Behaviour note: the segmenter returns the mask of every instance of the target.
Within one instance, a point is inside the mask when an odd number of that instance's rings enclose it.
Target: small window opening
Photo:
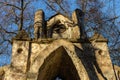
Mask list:
[[[53,80],[64,80],[62,77],[58,76]]]
[[[58,77],[56,77],[55,80],[64,80],[62,78]]]
[[[22,48],[18,48],[17,51],[19,54],[24,50]]]

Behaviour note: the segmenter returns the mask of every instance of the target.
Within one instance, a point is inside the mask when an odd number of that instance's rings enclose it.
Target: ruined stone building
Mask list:
[[[44,12],[42,10],[38,10],[35,14],[34,29],[34,39],[30,39],[26,34],[24,30],[20,32],[22,33],[22,35],[13,39],[12,52],[12,58],[11,63],[8,67],[3,67],[4,72],[0,74],[1,75],[2,75],[1,79],[4,80],[58,80],[55,78],[59,78],[62,80],[115,80],[120,77],[116,78],[115,74],[119,72],[118,71],[114,71],[113,67],[108,50],[107,44],[107,40],[103,36],[96,33],[92,37],[88,39],[86,36],[84,29],[84,14],[81,10],[77,9],[72,13],[72,20],[60,14],[57,14],[53,16],[46,21],[45,18]]]

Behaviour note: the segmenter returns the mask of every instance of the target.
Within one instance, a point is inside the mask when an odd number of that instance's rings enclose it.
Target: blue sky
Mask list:
[[[5,65],[10,63],[11,57],[8,55],[1,54],[0,57],[0,66]]]
[[[46,17],[50,17],[50,16],[54,15],[54,12],[51,11],[51,12],[47,10],[46,4],[45,4],[44,0],[40,0],[40,1],[32,3],[34,4],[32,5],[36,7],[35,8],[36,12],[38,9],[43,9],[43,10],[45,13]],[[71,5],[69,9],[70,9],[71,12],[75,10],[77,8],[78,8],[76,4],[75,5],[76,0],[69,0],[70,5]],[[49,14],[49,15],[48,16],[48,14]]]

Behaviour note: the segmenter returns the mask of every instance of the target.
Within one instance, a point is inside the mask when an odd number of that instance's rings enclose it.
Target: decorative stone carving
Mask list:
[[[87,38],[86,37],[84,26],[84,14],[81,10],[77,9],[73,12],[72,16],[72,20],[71,20],[65,16],[64,16],[61,14],[57,14],[53,16],[46,21],[46,25],[45,23],[44,16],[44,12],[42,10],[38,10],[35,14],[34,29],[34,34],[35,38],[43,38],[47,36],[49,38],[56,38],[54,39],[60,38],[73,39],[71,38],[76,39],[80,39],[80,36],[83,40],[83,38]]]
[[[66,17],[60,14],[57,14],[52,17],[47,21],[48,35],[52,38],[57,38],[55,39],[59,38],[72,39],[72,38],[75,39],[80,39],[80,33],[79,28],[76,24],[76,27],[73,22],[73,21]],[[53,33],[57,30],[59,31],[57,33]]]

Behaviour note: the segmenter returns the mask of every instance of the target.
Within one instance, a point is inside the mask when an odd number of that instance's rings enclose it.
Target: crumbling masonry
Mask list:
[[[12,54],[12,60],[10,66],[4,69],[4,74],[3,74],[1,79],[4,80],[55,80],[59,77],[63,80],[116,80],[115,75],[111,61],[108,50],[107,44],[107,40],[102,36],[97,33],[91,38],[87,40],[86,35],[84,29],[84,25],[83,21],[84,17],[84,13],[81,10],[77,9],[72,13],[72,20],[60,14],[57,14],[51,17],[49,20],[45,21],[45,16],[43,11],[42,10],[38,10],[35,14],[34,29],[34,39],[31,39],[26,37],[18,38],[18,37],[13,39]]]

